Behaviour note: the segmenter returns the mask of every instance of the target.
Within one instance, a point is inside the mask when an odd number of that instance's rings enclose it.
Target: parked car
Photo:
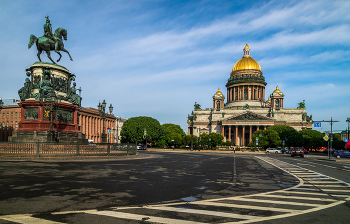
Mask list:
[[[304,149],[306,148],[303,149],[304,153],[305,154],[309,153],[309,149]]]
[[[284,148],[278,148],[276,149],[281,150],[282,154],[287,153],[288,149]]]
[[[281,153],[283,152],[279,149],[275,148],[267,148],[266,151],[266,153]]]
[[[303,159],[304,155],[304,149],[302,148],[296,147],[292,149],[291,152],[291,157],[298,156],[302,157]]]
[[[142,145],[137,145],[137,150],[146,150],[146,149],[145,145],[141,144]]]
[[[342,157],[346,157],[350,158],[350,151],[343,151],[339,150],[334,152],[334,156],[338,158]]]

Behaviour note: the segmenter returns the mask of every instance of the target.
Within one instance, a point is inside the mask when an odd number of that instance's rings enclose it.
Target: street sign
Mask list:
[[[283,140],[283,143],[285,143],[285,140]]]
[[[256,141],[258,141],[258,137],[256,137]]]
[[[329,136],[329,132],[326,132],[325,135],[328,136]]]
[[[348,142],[350,140],[348,139],[344,139],[344,142]]]
[[[330,140],[329,139],[329,137],[327,135],[322,138],[326,141]]]
[[[314,125],[314,127],[321,127],[321,122],[315,122]]]

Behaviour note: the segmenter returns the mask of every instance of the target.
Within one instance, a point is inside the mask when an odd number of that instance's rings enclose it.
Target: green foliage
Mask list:
[[[184,140],[184,139],[186,135],[182,128],[179,125],[167,123],[161,125],[163,128],[165,132],[164,140],[165,140],[166,145],[170,146],[181,145],[183,144]]]
[[[341,140],[341,134],[339,133],[334,133],[333,136],[332,148],[337,149],[335,150],[339,150],[344,149],[345,146],[345,142]]]
[[[323,140],[324,134],[316,130],[309,129],[305,129],[298,132],[303,136],[303,139],[304,147],[309,149],[322,147],[327,145],[327,142]]]
[[[299,147],[303,146],[303,138],[302,134],[297,131],[292,127],[285,125],[273,125],[275,126],[270,126],[265,130],[273,130],[277,132],[281,140],[285,140],[285,146],[288,147],[292,146],[295,147]],[[277,145],[280,146],[282,145]]]
[[[143,142],[145,141],[143,137],[144,135],[144,129],[147,128],[147,142],[153,144],[162,139],[165,137],[165,133],[164,128],[160,125],[159,121],[153,118],[144,116],[140,116],[138,117],[134,117],[130,118],[126,121],[124,123],[122,127],[120,135],[121,135],[121,141],[122,143],[131,142],[129,143]]]
[[[251,147],[256,147],[255,140],[258,136],[258,146],[263,148],[264,149],[272,147],[276,147],[280,146],[282,142],[280,139],[278,132],[275,131],[275,130],[267,128],[266,130],[259,130],[253,133],[252,138],[254,141],[251,142],[247,145]]]
[[[214,148],[222,143],[223,137],[221,134],[213,133],[213,132],[209,134],[203,133],[200,136],[199,146],[200,144],[203,147]]]

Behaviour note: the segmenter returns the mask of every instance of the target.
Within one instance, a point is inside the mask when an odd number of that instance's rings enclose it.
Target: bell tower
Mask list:
[[[224,101],[225,97],[220,90],[220,88],[218,88],[218,91],[214,94],[213,99],[213,109],[217,110],[218,111],[219,111],[224,108]]]

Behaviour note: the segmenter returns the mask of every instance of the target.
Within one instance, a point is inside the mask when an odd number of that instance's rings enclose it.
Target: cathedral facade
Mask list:
[[[188,120],[189,134],[193,134],[198,136],[203,133],[209,133],[214,132],[224,135],[224,141],[230,141],[237,146],[245,146],[252,141],[252,133],[258,130],[265,129],[269,126],[276,125],[287,125],[299,130],[308,128],[312,128],[312,116],[307,116],[305,102],[300,102],[298,108],[284,108],[284,95],[277,85],[275,90],[269,95],[268,100],[265,100],[265,88],[267,84],[259,63],[250,56],[250,48],[247,43],[243,50],[243,57],[234,66],[226,83],[227,93],[226,98],[220,89],[213,95],[213,107],[209,109],[201,109],[196,106],[192,114],[193,118]]]

